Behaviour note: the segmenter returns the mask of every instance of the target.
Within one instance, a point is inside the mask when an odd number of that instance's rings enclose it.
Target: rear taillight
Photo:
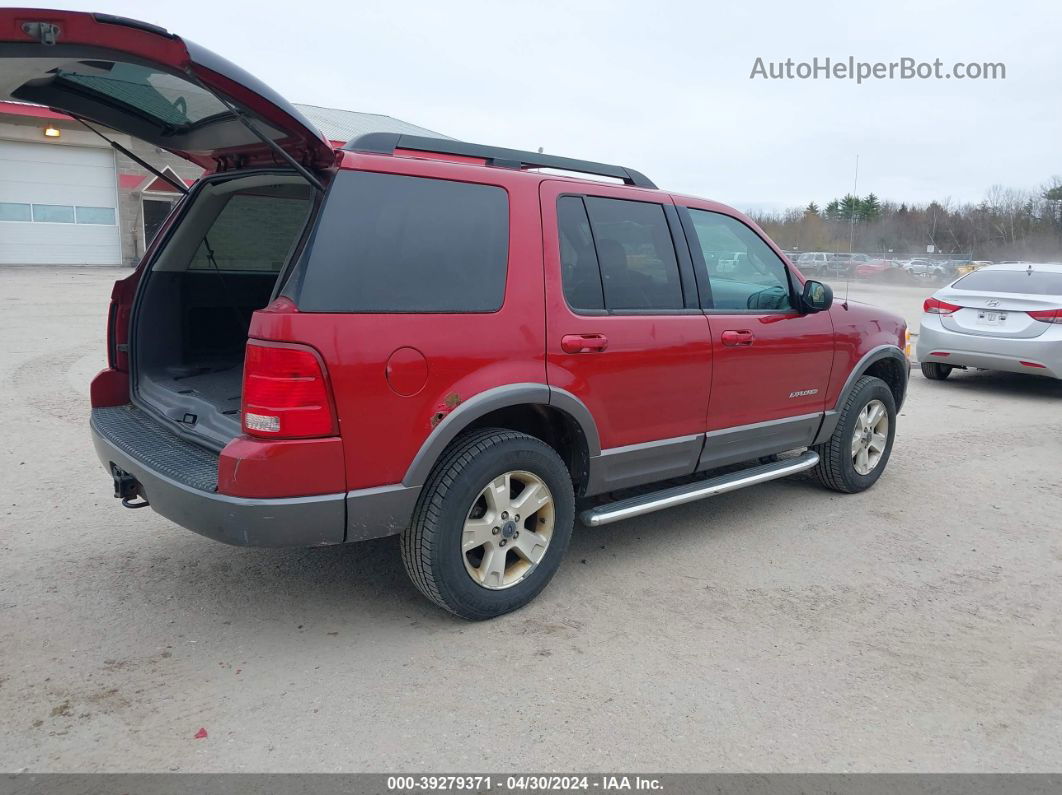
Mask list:
[[[337,431],[330,393],[322,362],[316,352],[305,346],[249,341],[246,347],[242,401],[242,415],[243,429],[247,434],[262,438],[301,438],[334,435]]]
[[[952,313],[961,309],[963,307],[952,304],[930,297],[925,300],[923,306],[923,311],[930,314],[947,315]]]
[[[1029,316],[1038,321],[1046,323],[1062,324],[1062,309],[1054,309],[1050,310],[1041,310],[1028,312]]]

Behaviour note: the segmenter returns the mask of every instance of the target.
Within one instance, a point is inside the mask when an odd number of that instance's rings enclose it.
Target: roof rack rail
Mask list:
[[[551,168],[620,179],[626,184],[644,188],[657,189],[656,185],[640,172],[625,167],[525,151],[469,143],[453,140],[384,132],[375,132],[361,135],[345,144],[342,149],[350,151],[390,155],[397,149],[403,149],[486,159],[487,165],[515,169],[530,167],[537,168]]]

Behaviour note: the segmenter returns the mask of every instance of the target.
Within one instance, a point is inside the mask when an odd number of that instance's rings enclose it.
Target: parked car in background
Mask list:
[[[906,271],[912,275],[924,277],[933,273],[936,268],[936,263],[932,260],[921,258],[914,258],[906,262],[903,266]]]
[[[825,268],[825,274],[837,277],[846,278],[851,276],[853,271],[852,254],[840,253],[832,253],[828,259]]]
[[[917,345],[917,357],[924,375],[933,380],[946,379],[955,368],[979,368],[1062,378],[1062,264],[1018,264],[986,266],[961,277],[926,299]]]
[[[891,260],[881,259],[868,259],[868,261],[856,263],[854,272],[857,277],[861,278],[870,279],[881,278],[886,276],[895,270],[895,265]]]
[[[825,274],[830,255],[825,252],[805,252],[800,254],[795,264],[803,273],[811,275]]]
[[[827,270],[832,274],[839,277],[849,277],[854,276],[861,265],[865,265],[873,261],[873,258],[866,254],[862,253],[835,253],[830,256],[827,265]]]

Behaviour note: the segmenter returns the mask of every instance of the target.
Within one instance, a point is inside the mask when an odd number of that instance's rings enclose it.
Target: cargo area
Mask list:
[[[218,449],[240,433],[240,405],[244,354],[252,312],[269,304],[280,275],[295,255],[313,211],[313,191],[305,181],[295,175],[258,174],[211,181],[199,188],[144,277],[133,320],[134,399],[140,406],[169,421],[204,445]]]

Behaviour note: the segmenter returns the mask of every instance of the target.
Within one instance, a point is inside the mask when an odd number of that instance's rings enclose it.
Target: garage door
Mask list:
[[[120,237],[117,222],[115,165],[112,150],[59,144],[0,141],[0,264],[46,264],[121,265]]]

